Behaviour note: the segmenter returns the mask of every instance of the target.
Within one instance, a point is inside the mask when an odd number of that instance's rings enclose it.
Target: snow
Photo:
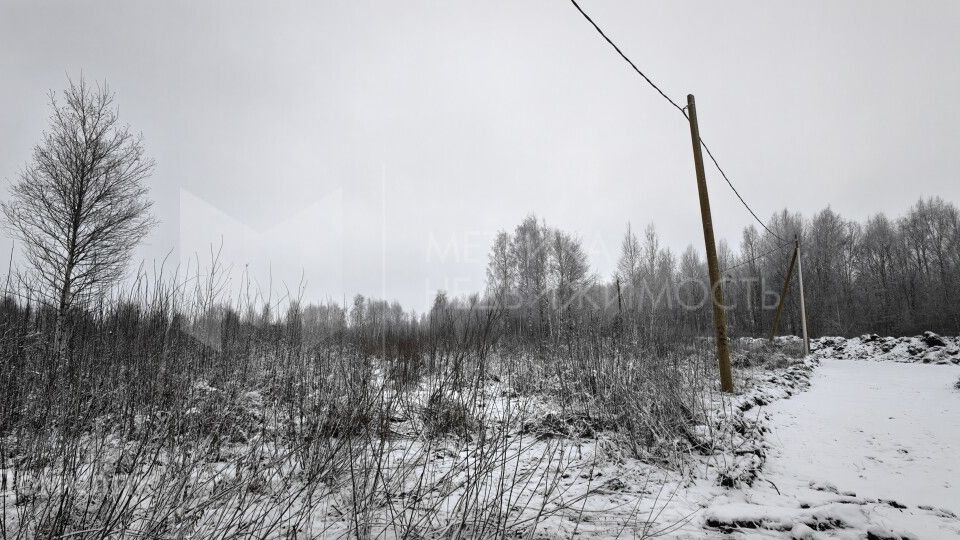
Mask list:
[[[779,451],[768,463],[769,473],[809,481],[828,481],[844,489],[914,505],[926,504],[943,506],[960,513],[960,394],[951,386],[960,371],[939,366],[860,361],[825,360],[814,374],[810,390],[791,399],[776,402],[768,408],[772,416],[772,439]]]
[[[902,362],[913,362],[941,364],[960,364],[960,337],[950,337],[940,336],[932,332],[924,332],[924,334],[910,337],[882,337],[875,334],[868,334],[856,338],[824,337],[811,340],[811,350],[814,357],[840,359],[861,359]]]
[[[729,491],[714,500],[704,514],[704,525],[722,532],[765,537],[845,537],[908,538],[960,538],[960,521],[955,517],[960,508],[960,422],[960,393],[952,386],[960,372],[955,366],[931,365],[824,358],[814,372],[809,389],[786,400],[778,400],[765,407],[772,450],[758,479],[751,488]]]
[[[904,338],[883,338],[871,335],[853,339],[823,338],[814,341],[815,353],[801,362],[783,355],[782,349],[801,346],[798,338],[780,338],[771,350],[765,340],[740,340],[748,353],[737,372],[740,394],[722,403],[711,426],[727,444],[704,455],[691,453],[691,462],[680,465],[626,457],[608,432],[582,438],[568,434],[529,433],[526,425],[512,431],[502,459],[493,456],[478,464],[475,445],[440,441],[429,446],[410,434],[424,429],[409,418],[394,426],[400,436],[387,443],[388,465],[410,461],[408,455],[420,455],[410,470],[383,468],[402,499],[408,483],[424,480],[439,487],[425,496],[424,505],[439,504],[445,509],[432,518],[442,525],[445,514],[494,486],[502,476],[516,485],[500,504],[511,513],[512,526],[537,521],[536,538],[664,536],[670,538],[960,538],[960,390],[954,387],[960,373],[955,361],[958,338],[944,338],[941,346],[928,335]],[[323,496],[305,533],[335,538],[347,523],[335,509],[349,507],[350,490]],[[512,398],[496,384],[482,402],[489,418],[505,422],[521,408],[540,417],[555,410],[546,404]],[[491,467],[490,481],[471,493],[462,488],[470,464]],[[194,385],[200,415],[204,405],[217,404],[219,390],[202,381]],[[242,401],[258,411],[264,398],[252,391]],[[424,387],[415,394],[425,404],[430,390]],[[761,355],[769,362],[765,367],[752,362]],[[263,417],[249,413],[251,423]]]

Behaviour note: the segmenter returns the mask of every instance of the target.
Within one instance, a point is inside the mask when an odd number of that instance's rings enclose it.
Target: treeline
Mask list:
[[[678,255],[663,244],[652,224],[639,234],[629,225],[620,243],[617,269],[611,277],[597,276],[591,269],[586,248],[575,234],[556,229],[531,214],[511,231],[499,231],[489,251],[486,290],[467,298],[451,298],[441,291],[430,310],[421,314],[405,311],[398,303],[356,296],[349,306],[292,304],[285,317],[271,318],[266,308],[259,316],[249,314],[243,319],[262,328],[295,320],[307,344],[330,343],[348,333],[350,342],[361,344],[369,354],[414,358],[455,313],[464,331],[483,333],[486,339],[503,340],[515,344],[562,340],[589,332],[622,339],[645,348],[661,349],[685,337],[712,334],[712,315],[707,266],[701,251],[691,245]],[[731,335],[768,336],[797,238],[801,244],[808,326],[811,335],[915,334],[927,329],[946,334],[960,334],[960,213],[955,205],[938,198],[917,201],[902,217],[890,218],[880,213],[862,222],[845,219],[828,206],[809,218],[783,209],[767,222],[768,231],[746,226],[736,248],[722,240],[717,244]],[[800,334],[799,289],[795,270],[785,300],[779,334]]]
[[[938,198],[917,201],[902,217],[892,219],[879,213],[863,222],[845,219],[829,207],[804,220],[800,214],[784,211],[774,216],[768,225],[776,235],[787,240],[799,237],[802,247],[808,323],[812,335],[855,335],[865,333],[896,335],[915,334],[927,329],[946,334],[960,334],[960,215],[955,205]],[[731,272],[730,296],[736,300],[731,319],[738,332],[761,335],[769,329],[771,311],[758,302],[758,293],[746,286],[748,277],[763,276],[768,282],[764,284],[769,290],[778,290],[783,281],[789,261],[791,247],[755,261],[751,259],[780,242],[767,233],[761,235],[752,227],[745,229],[737,256],[727,254],[720,266],[743,264]],[[797,291],[795,282],[788,296],[787,331],[797,331],[800,326]]]
[[[347,345],[365,355],[420,361],[451,340],[474,340],[487,348],[493,343],[512,345],[561,342],[587,334],[608,337],[654,351],[689,336],[710,336],[712,320],[706,264],[699,250],[689,245],[679,256],[662,244],[652,224],[638,235],[629,225],[621,242],[617,270],[608,278],[592,273],[586,250],[576,235],[550,226],[531,215],[511,231],[499,232],[490,250],[485,291],[466,298],[452,298],[440,291],[431,309],[421,314],[404,310],[399,303],[357,296],[347,305],[291,302],[284,306],[253,302],[231,306],[216,284],[196,293],[195,301],[159,302],[156,298],[169,297],[160,286],[150,300],[142,294],[127,294],[126,305],[74,310],[73,319],[83,321],[106,309],[115,320],[141,320],[161,305],[163,333],[188,336],[199,345],[198,360],[224,354],[245,356],[268,344],[305,353]],[[894,219],[878,214],[861,223],[845,219],[829,207],[808,218],[783,210],[766,223],[773,233],[746,227],[736,249],[721,240],[718,249],[731,335],[767,336],[796,237],[802,245],[808,323],[811,335],[914,334],[927,329],[946,334],[960,334],[960,214],[954,204],[934,198],[917,202],[904,216]],[[53,324],[54,316],[34,318],[30,311],[42,301],[8,297],[5,306],[6,317],[38,328]],[[798,287],[794,273],[779,333],[800,334]]]
[[[486,290],[468,297],[454,298],[441,291],[424,314],[406,310],[398,303],[356,295],[347,305],[289,302],[287,306],[252,301],[233,305],[218,296],[218,287],[196,292],[197,301],[182,300],[166,309],[173,328],[192,336],[213,350],[234,349],[244,343],[277,343],[281,334],[285,343],[307,351],[348,344],[366,355],[413,360],[428,355],[451,336],[517,345],[561,341],[590,332],[655,350],[685,337],[712,335],[712,319],[706,263],[699,249],[689,246],[678,255],[663,244],[652,224],[639,234],[629,225],[620,243],[617,270],[608,278],[591,271],[586,248],[575,234],[556,229],[531,214],[512,230],[498,233],[489,251]],[[746,226],[736,249],[721,239],[718,249],[731,335],[767,336],[792,253],[795,237],[801,241],[807,313],[810,335],[913,334],[927,329],[946,334],[960,334],[960,213],[953,204],[934,198],[918,202],[896,220],[879,213],[862,223],[845,219],[828,207],[809,218],[784,210],[774,215],[766,224],[773,233]],[[780,333],[800,334],[799,293],[795,271],[780,324]],[[118,309],[128,317],[149,301],[128,298],[128,307]]]
[[[845,219],[828,207],[809,218],[784,210],[774,215],[762,233],[752,226],[745,228],[737,250],[722,240],[717,247],[731,334],[759,336],[768,335],[796,239],[801,243],[808,325],[811,335],[908,334],[929,330],[950,334],[960,333],[960,214],[953,204],[936,197],[917,202],[903,217],[892,219],[880,213],[862,223]],[[505,312],[503,331],[512,336],[558,337],[588,325],[622,333],[625,338],[653,346],[681,335],[708,335],[712,322],[707,265],[699,251],[691,246],[678,256],[662,245],[652,224],[640,238],[629,226],[622,240],[617,270],[609,280],[592,275],[585,250],[576,235],[557,230],[529,216],[512,232],[499,233],[490,251],[484,302]],[[780,333],[799,334],[801,330],[796,271],[786,297]]]

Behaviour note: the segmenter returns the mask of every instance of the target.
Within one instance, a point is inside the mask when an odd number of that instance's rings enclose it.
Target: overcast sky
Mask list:
[[[148,153],[158,164],[150,183],[161,224],[136,255],[144,260],[209,258],[209,246],[223,237],[224,261],[279,289],[307,279],[307,299],[337,299],[359,293],[396,300],[419,311],[438,287],[460,294],[482,288],[489,239],[499,229],[511,229],[532,211],[552,225],[580,234],[589,249],[594,272],[609,277],[627,221],[639,228],[655,222],[665,244],[680,251],[688,244],[703,247],[688,127],[681,117],[627,66],[567,1],[433,2],[61,2],[1,0],[0,11],[0,179],[8,185],[24,167],[48,120],[47,91],[64,87],[68,76],[108,81],[117,96],[121,119],[143,134]],[[702,134],[749,203],[765,218],[785,206],[809,215],[829,204],[845,217],[860,219],[879,211],[898,216],[922,195],[960,202],[960,2],[623,2],[583,0],[582,5],[631,58],[677,101],[696,94]],[[708,171],[717,235],[736,242],[750,218],[718,176]]]

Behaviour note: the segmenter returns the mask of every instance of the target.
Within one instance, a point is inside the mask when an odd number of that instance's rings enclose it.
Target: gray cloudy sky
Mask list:
[[[591,251],[594,270],[606,278],[614,269],[617,245],[628,220],[638,228],[654,221],[666,244],[676,249],[702,242],[688,129],[679,114],[642,82],[567,2],[236,2],[62,2],[1,0],[0,9],[0,175],[6,185],[23,168],[48,119],[46,91],[64,87],[68,75],[107,81],[116,92],[122,120],[143,133],[148,151],[158,164],[151,182],[160,224],[138,258],[186,257],[224,239],[224,259],[276,288],[307,278],[307,298],[324,299],[359,293],[390,298],[420,310],[437,287],[459,293],[481,289],[489,237],[534,212],[551,224],[580,234]],[[634,60],[676,100],[696,94],[702,134],[747,199],[764,218],[786,205],[807,215],[829,204],[845,217],[861,219],[880,210],[897,216],[922,195],[960,201],[960,92],[960,2],[622,2],[585,0],[581,3]],[[715,173],[708,178],[719,236],[736,241],[750,219]]]

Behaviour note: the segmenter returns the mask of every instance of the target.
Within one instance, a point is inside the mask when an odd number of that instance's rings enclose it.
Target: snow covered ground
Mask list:
[[[824,482],[829,481],[850,490],[897,500],[910,505],[933,504],[960,512],[960,394],[951,385],[960,371],[937,366],[828,360],[815,372],[811,389],[791,400],[775,402],[769,409],[774,416],[772,437],[780,451],[769,463],[769,472],[773,474],[789,473],[798,478]]]
[[[714,406],[710,425],[694,426],[724,443],[704,452],[691,452],[688,459],[666,462],[630,458],[616,439],[606,432],[581,437],[550,435],[519,425],[504,432],[508,444],[496,452],[479,452],[477,446],[446,439],[427,443],[412,434],[424,428],[408,418],[393,425],[398,437],[388,441],[384,472],[397,494],[392,505],[407,509],[406,496],[416,492],[417,508],[438,508],[437,513],[422,512],[448,529],[479,537],[490,535],[488,530],[463,529],[461,521],[446,523],[447,515],[459,516],[457,508],[483,498],[509,514],[509,530],[530,538],[747,538],[960,538],[960,390],[954,387],[960,375],[960,366],[954,365],[956,338],[943,338],[942,346],[929,337],[887,338],[868,336],[853,339],[827,338],[816,341],[816,353],[803,361],[782,352],[800,346],[799,338],[782,338],[771,348],[764,339],[738,342],[737,395]],[[346,488],[307,502],[315,507],[303,529],[305,537],[334,538],[348,536],[350,523],[342,509],[350,509],[352,492]],[[505,413],[521,404],[493,386],[485,408],[493,419],[518,415]],[[523,405],[538,418],[556,410],[534,401]],[[489,469],[491,481],[471,484],[463,479]],[[491,489],[503,476],[510,487],[504,498]],[[220,391],[198,384],[202,394],[215,401]],[[423,482],[437,488],[419,491],[406,488]],[[411,467],[400,467],[412,455],[420,456]],[[19,508],[15,499],[4,499],[9,508]],[[18,515],[7,526],[15,529]]]
[[[960,391],[954,388],[960,369],[953,366],[833,359],[826,357],[814,372],[809,389],[786,400],[778,400],[764,408],[769,415],[768,441],[773,448],[757,481],[750,488],[728,491],[714,500],[704,512],[704,525],[720,534],[749,537],[934,538],[960,538],[960,446]]]

